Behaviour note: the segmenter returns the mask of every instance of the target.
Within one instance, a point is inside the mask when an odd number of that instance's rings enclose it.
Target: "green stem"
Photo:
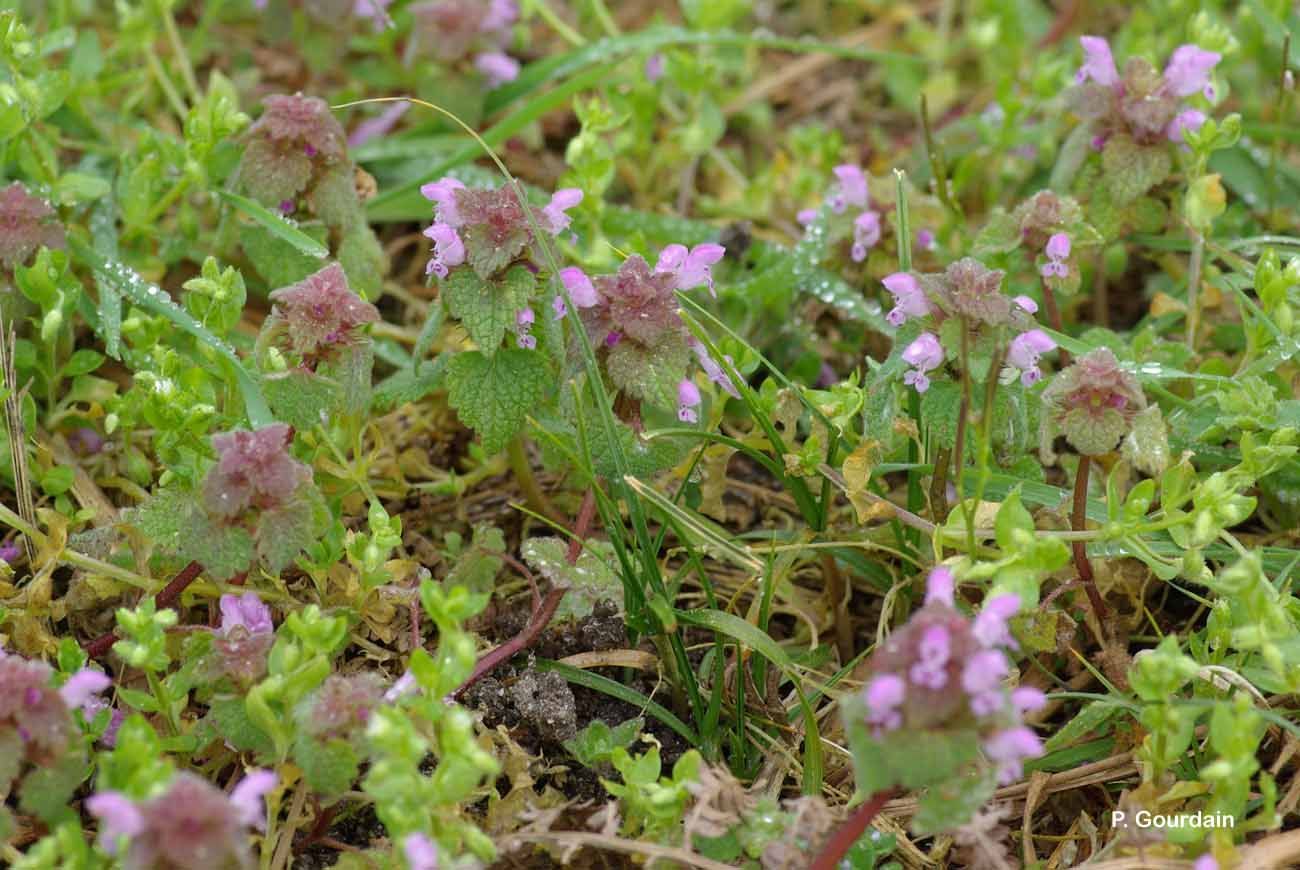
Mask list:
[[[200,100],[201,96],[196,76],[186,48],[179,34],[171,9],[169,7],[164,17],[164,27],[168,39],[180,65],[183,79],[192,102],[196,103]]]
[[[512,439],[507,446],[507,459],[513,475],[525,499],[525,503],[534,511],[547,517],[558,521],[560,516],[538,484],[528,456],[523,436],[519,435]]]
[[[560,18],[545,0],[529,0],[528,6],[550,27],[563,39],[576,47],[586,44],[587,40]]]
[[[181,733],[180,725],[172,705],[168,700],[167,695],[155,671],[149,670],[146,673],[147,680],[160,712],[164,717],[168,725],[169,730],[172,735],[177,735]]]
[[[1193,243],[1189,261],[1188,290],[1188,304],[1186,344],[1189,350],[1194,351],[1196,337],[1199,330],[1200,312],[1200,287],[1205,241],[1203,237],[1199,232],[1193,231]]]

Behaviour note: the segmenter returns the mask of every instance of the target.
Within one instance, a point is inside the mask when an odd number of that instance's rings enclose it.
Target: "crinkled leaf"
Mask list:
[[[360,760],[352,746],[342,739],[318,740],[300,732],[293,746],[293,759],[303,771],[307,782],[316,793],[328,796],[337,796],[350,789],[358,777]]]
[[[367,409],[371,398],[374,355],[370,340],[362,340],[342,348],[336,358],[320,366],[320,372],[336,381],[341,389],[341,410],[350,415],[359,415]]]
[[[274,754],[274,744],[270,736],[248,717],[243,695],[218,695],[211,700],[207,717],[216,732],[227,742],[238,750],[266,757]]]
[[[513,268],[498,278],[484,279],[470,269],[458,269],[452,272],[442,284],[442,292],[451,315],[459,320],[483,353],[491,356],[499,347],[505,334],[514,324],[518,311],[525,307],[535,288],[536,279],[528,269],[520,265]]]
[[[1115,135],[1108,140],[1103,151],[1102,160],[1107,186],[1114,197],[1121,204],[1129,203],[1149,190],[1168,176],[1172,165],[1166,145],[1142,146],[1126,135]]]
[[[25,777],[19,791],[20,796],[19,807],[23,812],[34,815],[48,823],[52,823],[63,816],[71,816],[70,804],[72,796],[90,772],[83,750],[77,749],[63,753],[53,764],[32,769]]]
[[[919,837],[951,831],[969,822],[977,811],[991,798],[996,787],[996,782],[992,771],[972,771],[936,785],[926,791],[919,801],[917,812],[912,821],[912,829]]]
[[[492,454],[499,453],[521,427],[527,414],[535,408],[542,399],[551,380],[545,357],[537,351],[509,348],[489,357],[477,351],[459,353],[448,366],[447,377],[450,403],[462,421],[481,436],[485,452]]]
[[[656,346],[648,347],[632,340],[621,341],[611,349],[606,361],[606,367],[613,385],[635,397],[664,408],[676,407],[677,384],[685,377],[691,354],[688,346],[677,335],[667,334]]]
[[[258,557],[269,572],[276,574],[292,563],[295,557],[314,542],[319,525],[317,521],[320,506],[317,501],[306,497],[300,497],[277,508],[263,511],[258,520],[255,537]]]
[[[320,269],[320,258],[303,252],[296,246],[272,234],[255,224],[242,224],[240,228],[240,243],[246,255],[269,287],[274,288],[284,287],[298,282]],[[326,233],[324,226],[317,224],[303,224],[301,233],[317,240],[324,240]]]
[[[276,418],[298,429],[309,429],[328,420],[329,414],[342,404],[343,390],[340,384],[335,380],[301,368],[295,368],[288,371],[265,376],[262,381],[263,391]]]

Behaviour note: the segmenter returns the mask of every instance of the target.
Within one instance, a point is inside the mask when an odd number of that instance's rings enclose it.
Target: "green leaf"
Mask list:
[[[69,806],[73,794],[88,775],[89,769],[84,753],[80,749],[63,753],[53,764],[35,768],[26,775],[20,788],[20,809],[49,823],[73,814]]]
[[[452,316],[460,320],[481,351],[489,356],[496,352],[506,333],[514,324],[518,311],[525,307],[536,286],[536,279],[528,269],[518,264],[499,277],[484,279],[471,269],[457,269],[442,283],[442,293]]]
[[[1124,710],[1121,706],[1103,701],[1092,701],[1082,707],[1073,718],[1048,738],[1044,743],[1044,753],[1054,752],[1072,745],[1091,733],[1099,729]]]
[[[337,796],[350,789],[358,777],[360,760],[352,746],[346,741],[337,738],[326,741],[318,740],[300,732],[293,746],[293,759],[303,771],[307,781],[314,791],[322,795],[332,797]]]
[[[939,784],[927,790],[920,800],[917,812],[912,821],[912,829],[919,837],[951,831],[969,822],[977,810],[990,800],[997,785],[992,770],[982,772],[971,772]]]
[[[540,352],[513,348],[503,350],[490,357],[476,351],[464,352],[454,357],[448,367],[447,376],[450,403],[462,421],[481,436],[485,453],[494,454],[500,452],[521,427],[527,415],[541,401],[551,380],[544,356]]]
[[[298,251],[310,257],[322,259],[329,255],[328,247],[300,230],[278,215],[273,213],[258,203],[246,197],[224,190],[216,190],[217,195],[231,205],[278,238],[286,242]]]
[[[301,368],[295,368],[288,371],[265,376],[261,382],[267,401],[278,420],[288,423],[298,429],[309,429],[327,420],[330,413],[342,404],[343,391],[341,385],[335,380]]]
[[[611,382],[617,387],[634,397],[664,408],[672,408],[676,406],[677,385],[685,376],[691,354],[688,346],[675,335],[666,335],[657,346],[649,347],[632,340],[620,341],[610,350],[606,360],[606,366]]]
[[[1110,137],[1103,149],[1102,160],[1107,187],[1117,202],[1123,204],[1131,202],[1165,179],[1169,175],[1171,164],[1167,145],[1141,146],[1128,136],[1122,134]]]
[[[634,717],[612,728],[601,719],[594,719],[574,737],[564,742],[564,746],[583,766],[590,767],[609,762],[616,748],[628,749],[644,729],[645,721],[643,717]]]
[[[218,695],[211,700],[207,718],[220,736],[238,750],[269,758],[275,753],[272,738],[249,718],[243,695]]]

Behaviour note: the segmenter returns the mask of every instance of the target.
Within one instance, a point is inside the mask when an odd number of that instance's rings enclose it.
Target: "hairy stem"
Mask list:
[[[1071,544],[1077,572],[1086,592],[1099,625],[1108,612],[1097,588],[1092,568],[1086,552],[1086,542],[1082,540],[1073,540]],[[1091,456],[1081,454],[1076,475],[1071,522],[1072,529],[1076,531],[1085,531],[1087,522],[1086,515],[1088,481],[1091,462]]]
[[[1205,244],[1204,236],[1194,231],[1189,263],[1186,329],[1186,342],[1189,349],[1195,351],[1195,339],[1199,330],[1201,301],[1200,286]]]
[[[551,588],[522,631],[508,641],[496,647],[478,660],[473,671],[463,684],[452,693],[452,698],[459,698],[473,685],[496,668],[517,654],[535,643],[551,620],[563,597],[568,590],[567,586]]]
[[[836,870],[847,853],[867,829],[870,823],[894,794],[893,790],[886,789],[875,793],[836,829],[810,866],[810,870]]]

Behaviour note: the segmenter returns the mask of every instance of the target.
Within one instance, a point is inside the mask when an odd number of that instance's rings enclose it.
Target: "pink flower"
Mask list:
[[[494,88],[514,80],[518,75],[520,68],[519,62],[502,52],[493,51],[478,54],[474,60],[475,69],[485,77],[489,87]]]
[[[392,21],[386,10],[393,0],[355,0],[353,10],[354,16],[369,18],[374,28],[378,30],[387,25],[391,25]]]
[[[84,804],[86,811],[100,822],[98,838],[101,848],[111,855],[116,853],[117,841],[122,837],[135,838],[144,830],[145,820],[136,804],[118,791],[105,791],[94,794],[87,798]]]
[[[274,631],[270,610],[260,599],[256,593],[249,591],[240,596],[229,594],[222,595],[219,600],[221,619],[220,633],[229,637],[238,627],[249,634],[268,633]]]
[[[700,341],[691,341],[691,347],[701,367],[710,381],[717,385],[734,398],[740,399],[740,395],[727,373],[709,354],[706,347]],[[730,364],[734,365],[733,359],[729,356],[723,358]]]
[[[16,181],[0,189],[0,266],[12,269],[23,264],[42,246],[53,248],[63,247],[65,239],[63,226],[59,223],[54,208],[45,200],[28,193],[22,184]]]
[[[392,703],[403,697],[416,692],[418,687],[414,674],[409,669],[384,693],[383,700],[388,703]]]
[[[931,625],[922,634],[917,650],[918,660],[909,671],[909,677],[912,682],[920,686],[935,690],[943,689],[947,683],[947,670],[951,649],[951,639],[947,628],[943,625]]]
[[[1019,726],[996,733],[985,742],[983,748],[988,757],[997,765],[999,784],[1006,785],[1016,781],[1023,774],[1023,763],[1026,759],[1036,757],[1042,753],[1042,743],[1030,728]]]
[[[1211,853],[1205,853],[1197,858],[1193,864],[1192,870],[1219,870],[1220,865]]]
[[[435,223],[422,232],[435,243],[433,256],[426,265],[426,274],[435,274],[440,278],[446,278],[451,267],[461,265],[465,261],[466,251],[462,240],[456,230],[448,223]]]
[[[349,146],[355,148],[388,133],[409,109],[411,104],[405,101],[394,103],[374,118],[370,119],[359,124],[348,139]],[[358,0],[359,3],[369,3],[375,0]]]
[[[497,32],[506,30],[517,21],[519,14],[518,4],[514,0],[490,0],[488,11],[480,23],[480,29],[485,32]]]
[[[1005,656],[1001,652],[993,650],[983,650],[970,657],[962,671],[962,687],[969,696],[971,712],[978,717],[989,716],[1003,707],[1001,685],[1008,672],[1008,667]]]
[[[694,423],[698,422],[698,415],[696,409],[701,403],[701,395],[698,389],[690,379],[684,379],[679,382],[677,391],[678,399],[677,417],[681,422]]]
[[[263,797],[276,786],[278,778],[274,772],[257,769],[248,772],[230,794],[230,803],[239,821],[243,825],[260,830],[265,828],[265,809],[263,805]]]
[[[1013,302],[1023,310],[1030,314],[1035,314],[1038,310],[1038,305],[1031,297],[1024,295],[1020,295],[1013,298]]]
[[[111,679],[103,673],[94,669],[83,668],[71,676],[58,691],[64,703],[70,710],[84,707],[94,696],[108,688],[111,684]]]
[[[936,566],[930,573],[928,577],[925,604],[940,603],[949,607],[953,607],[955,587],[953,572],[945,566]]]
[[[867,722],[884,730],[894,730],[902,724],[902,716],[898,709],[905,697],[905,683],[903,679],[894,674],[883,674],[874,678],[865,688],[864,697],[867,710]]]
[[[663,76],[665,69],[665,61],[664,56],[660,53],[654,53],[647,58],[644,68],[644,73],[646,80],[652,83],[656,82]]]
[[[12,540],[0,544],[0,560],[10,563],[17,561],[22,552],[17,540]]]
[[[1067,261],[1071,251],[1071,241],[1068,235],[1064,233],[1056,233],[1051,236],[1045,246],[1045,253],[1048,258],[1048,262],[1040,267],[1040,272],[1044,278],[1056,277],[1064,278],[1070,273]]]
[[[1047,703],[1047,699],[1043,692],[1038,689],[1027,686],[1022,686],[1013,690],[1011,694],[1011,702],[1018,712],[1022,714],[1042,709]]]
[[[1194,45],[1186,44],[1175,49],[1163,73],[1165,86],[1171,93],[1179,97],[1186,97],[1199,91],[1206,91],[1207,99],[1213,99],[1213,93],[1209,81],[1210,73],[1222,58],[1219,53],[1203,50]]]
[[[1208,118],[1204,113],[1195,109],[1187,109],[1180,112],[1170,123],[1166,129],[1166,137],[1170,140],[1177,143],[1183,144],[1185,131],[1197,132]]]
[[[516,329],[518,346],[530,350],[536,348],[536,338],[530,333],[535,319],[534,311],[526,306],[518,312],[516,318]]]
[[[894,298],[895,306],[886,316],[886,320],[895,327],[901,327],[907,319],[926,316],[931,312],[930,303],[916,278],[908,273],[901,272],[888,275],[881,282]]]
[[[915,239],[915,243],[918,248],[922,250],[933,250],[936,246],[936,237],[934,232],[929,229],[922,229],[917,231]]]
[[[576,188],[566,188],[557,191],[553,194],[549,203],[542,210],[542,223],[553,235],[557,235],[570,226],[572,219],[565,211],[576,206],[583,200],[583,192]]]
[[[438,849],[431,839],[422,833],[413,833],[406,836],[402,842],[403,854],[408,866],[408,870],[439,870]]]
[[[589,308],[595,306],[601,300],[593,283],[583,270],[577,267],[568,267],[559,271],[559,276],[570,297],[578,308]]]
[[[1101,37],[1084,35],[1079,38],[1085,57],[1084,63],[1076,74],[1076,82],[1083,83],[1090,79],[1103,86],[1112,87],[1120,84],[1120,78],[1107,40]]]
[[[1008,620],[1017,613],[1020,607],[1020,598],[1013,594],[1001,594],[993,597],[985,603],[981,611],[976,617],[972,626],[972,635],[981,645],[991,648],[1000,646],[1014,648],[1016,644],[1009,631]]]
[[[843,212],[847,207],[866,208],[869,201],[868,184],[865,175],[858,166],[851,164],[844,164],[834,167],[833,171],[839,182],[838,192],[831,198],[832,209],[837,213]]]
[[[854,222],[854,233],[851,257],[854,262],[860,262],[866,258],[868,250],[878,243],[881,237],[880,215],[874,211],[865,211],[858,215]]]
[[[457,190],[465,190],[465,185],[455,178],[447,176],[435,182],[425,184],[419,189],[422,195],[436,204],[435,215],[439,222],[455,227],[461,226],[462,222],[458,209],[457,198]]]
[[[1033,329],[1023,333],[1012,340],[1007,356],[1008,364],[1021,372],[1020,378],[1025,387],[1031,386],[1042,378],[1042,372],[1038,365],[1040,355],[1056,348],[1056,342],[1040,329]]]
[[[818,214],[818,209],[801,209],[796,215],[796,221],[803,226],[807,226],[813,223],[816,219]]]
[[[710,267],[720,261],[725,253],[725,247],[715,243],[703,243],[688,250],[684,245],[670,244],[662,250],[654,272],[674,275],[674,288],[682,290],[688,290],[703,284],[707,285],[711,294],[716,297],[714,282]]]
[[[915,387],[919,394],[928,390],[930,383],[927,373],[943,363],[944,353],[937,337],[931,333],[925,331],[906,347],[902,354],[902,360],[915,368],[905,373],[903,379],[904,383]]]

